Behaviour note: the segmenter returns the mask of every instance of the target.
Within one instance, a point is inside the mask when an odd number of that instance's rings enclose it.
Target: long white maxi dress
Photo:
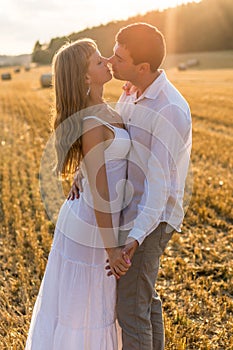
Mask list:
[[[85,167],[82,163],[82,171],[84,175],[82,192],[79,199],[65,201],[60,210],[55,230],[54,237],[45,272],[36,301],[33,312],[25,350],[118,350],[117,340],[115,306],[116,302],[116,281],[114,276],[108,277],[105,268],[107,257],[96,222],[92,202],[91,194],[85,171]],[[96,117],[87,117],[97,119],[114,131],[114,139],[105,151],[105,159],[110,195],[113,224],[116,234],[118,230],[120,213],[123,201],[127,162],[126,157],[130,147],[130,140],[127,131],[113,126]]]

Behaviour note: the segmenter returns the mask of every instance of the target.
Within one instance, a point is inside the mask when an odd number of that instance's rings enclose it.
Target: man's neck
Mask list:
[[[156,72],[152,73],[143,80],[141,78],[140,81],[138,83],[134,84],[137,88],[137,98],[139,98],[150,85],[158,78],[161,73],[161,71],[157,70]]]

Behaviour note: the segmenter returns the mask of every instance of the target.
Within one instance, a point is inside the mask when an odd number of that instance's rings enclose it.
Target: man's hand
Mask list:
[[[74,176],[74,180],[71,187],[70,191],[67,197],[68,200],[74,200],[76,198],[78,199],[80,195],[79,196],[79,192],[83,192],[82,182],[83,176],[83,175],[80,169],[78,169],[75,174]]]
[[[107,251],[109,257],[106,261],[108,265],[104,268],[107,270],[111,270],[107,273],[108,276],[113,275],[118,279],[122,276],[126,274],[131,265],[131,263],[127,253],[122,253],[122,248],[108,248]]]
[[[136,250],[139,245],[138,241],[132,238],[127,238],[125,245],[123,248],[113,248],[109,250],[114,251],[107,255],[109,255],[109,259],[106,260],[107,264],[105,268],[106,270],[110,270],[107,274],[108,276],[115,275],[117,279],[126,274],[131,265],[131,260]]]
[[[138,241],[134,239],[129,237],[130,238],[127,238],[124,248],[122,250],[123,255],[127,255],[131,261],[136,250],[139,245]]]

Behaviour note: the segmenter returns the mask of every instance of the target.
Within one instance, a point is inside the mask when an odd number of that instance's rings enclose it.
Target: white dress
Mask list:
[[[84,174],[83,189],[79,199],[71,201],[66,200],[60,210],[55,230],[54,237],[45,272],[33,311],[30,327],[25,350],[118,350],[115,312],[116,296],[116,281],[114,276],[108,277],[105,268],[107,256],[96,224],[89,185],[86,177],[84,163],[81,168]],[[114,139],[105,151],[105,160],[110,194],[113,223],[116,234],[119,223],[119,217],[122,207],[127,164],[126,157],[130,147],[130,140],[126,130],[112,126],[96,117],[87,117],[97,119],[114,131]]]

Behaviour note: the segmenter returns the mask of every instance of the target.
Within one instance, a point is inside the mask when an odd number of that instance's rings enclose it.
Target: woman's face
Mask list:
[[[90,58],[89,65],[87,73],[87,79],[89,83],[93,87],[94,85],[99,86],[100,86],[112,79],[112,75],[107,65],[108,61],[107,59],[101,56],[100,52],[97,49],[96,51]]]

